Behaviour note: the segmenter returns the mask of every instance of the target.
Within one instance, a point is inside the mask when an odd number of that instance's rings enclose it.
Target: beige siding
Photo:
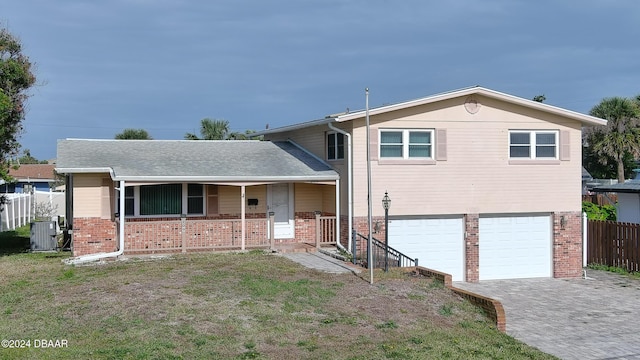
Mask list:
[[[241,214],[241,186],[218,186],[219,214]],[[266,214],[266,185],[261,185],[259,186],[246,186],[245,191],[246,199],[253,198],[258,199],[258,206],[246,206],[245,209],[246,213],[259,213]]]
[[[323,207],[323,193],[321,188],[318,188],[324,185],[318,185],[303,183],[296,183],[295,186],[294,200],[295,212],[310,212],[321,211]]]
[[[348,156],[347,141],[345,138],[345,151],[344,160],[331,161],[327,160],[326,147],[326,134],[333,131],[325,124],[320,126],[315,126],[294,131],[285,132],[276,134],[270,134],[265,137],[266,140],[279,141],[291,140],[325,161],[340,175],[341,213],[346,216],[348,209]],[[331,200],[326,200],[322,205],[322,211],[329,212],[335,212],[335,186],[332,186],[333,196]],[[348,132],[352,131],[352,123],[346,123],[342,124],[335,124],[335,126]],[[297,207],[295,211],[299,211]]]
[[[73,196],[73,205],[74,217],[110,217],[108,213],[110,210],[109,183],[111,183],[109,176],[104,174],[75,174],[73,178],[74,189]]]
[[[335,190],[335,186],[329,185],[321,185],[322,187],[323,200],[322,205],[322,211],[326,213],[330,213],[335,214],[335,197],[336,193]],[[344,206],[345,212],[341,214],[346,216],[346,206]],[[344,201],[346,201],[346,197],[345,199]]]
[[[454,99],[439,103],[384,114],[371,118],[372,128],[422,128],[447,130],[447,161],[437,161],[435,165],[381,165],[376,161],[372,162],[373,212],[376,217],[384,214],[380,202],[386,190],[392,199],[390,215],[430,215],[445,214],[580,211],[581,171],[581,126],[579,122],[483,97],[478,97],[481,108],[475,115],[464,110],[463,99]],[[510,129],[534,130],[541,129],[569,131],[570,142],[570,160],[544,164],[518,165],[508,164],[508,133]],[[367,212],[366,153],[364,119],[354,121],[355,130],[354,165],[355,216],[364,216]]]

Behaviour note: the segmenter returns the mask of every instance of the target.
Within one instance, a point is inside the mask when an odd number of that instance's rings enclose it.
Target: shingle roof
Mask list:
[[[152,180],[177,181],[181,180],[200,181],[275,181],[294,180],[321,181],[338,179],[339,175],[327,164],[290,142],[249,141],[161,140],[96,140],[69,139],[57,141],[57,170],[62,173],[110,172],[115,180]]]
[[[27,180],[25,179],[36,180],[40,179],[45,180],[51,180],[55,179],[54,168],[55,170],[55,165],[51,164],[21,164],[18,169],[10,168],[9,173],[13,178],[20,180]]]

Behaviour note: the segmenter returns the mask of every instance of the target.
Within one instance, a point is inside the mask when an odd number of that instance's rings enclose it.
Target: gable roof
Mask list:
[[[500,92],[479,86],[475,86],[429,96],[418,99],[383,106],[369,109],[369,115],[371,116],[384,113],[447,100],[460,97],[475,95],[479,95],[530,108],[561,116],[581,122],[584,125],[606,125],[607,121],[599,118],[569,110]],[[252,136],[257,136],[272,133],[284,132],[312,126],[321,125],[331,122],[343,122],[366,117],[366,110],[358,110],[358,111],[341,114],[331,115],[321,119],[295,124],[254,133]]]
[[[52,164],[21,164],[18,169],[9,168],[9,175],[19,181],[36,181],[41,180],[45,181],[55,180],[55,175],[54,171],[56,166]]]
[[[58,156],[57,171],[61,173],[85,173],[108,172],[114,180],[139,181],[326,181],[339,179],[339,175],[330,166],[291,142],[278,142],[238,140],[209,141],[201,140],[109,140],[67,139],[58,141],[57,148]]]

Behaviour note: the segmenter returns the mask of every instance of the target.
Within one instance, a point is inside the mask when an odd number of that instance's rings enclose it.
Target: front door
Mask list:
[[[280,184],[268,185],[268,212],[274,212],[275,221],[274,222],[274,238],[279,239],[294,238],[293,204],[293,187],[287,183]]]

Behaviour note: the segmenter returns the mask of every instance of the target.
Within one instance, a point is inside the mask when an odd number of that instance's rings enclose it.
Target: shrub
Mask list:
[[[616,212],[616,208],[612,205],[599,205],[589,202],[584,201],[582,204],[582,210],[586,213],[589,220],[607,220],[616,221],[617,217]]]

